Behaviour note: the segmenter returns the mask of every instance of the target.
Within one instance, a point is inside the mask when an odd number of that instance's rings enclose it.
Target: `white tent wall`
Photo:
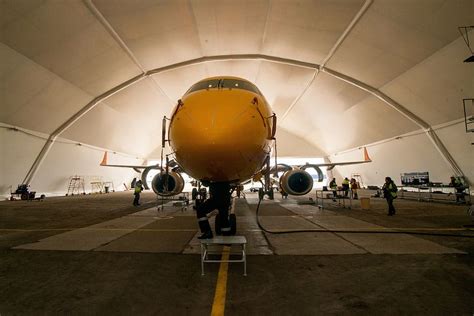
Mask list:
[[[367,146],[368,153],[373,162],[365,164],[336,167],[333,172],[339,182],[345,177],[349,177],[354,173],[361,174],[363,181],[365,185],[383,185],[385,176],[390,176],[397,184],[401,184],[400,174],[410,172],[429,172],[430,182],[436,182],[449,183],[453,171],[433,145],[430,139],[423,131],[405,135],[372,144]],[[472,182],[474,176],[473,163],[474,159],[472,146],[470,144],[472,135],[466,134],[463,122],[442,128],[438,127],[436,131],[468,179]],[[362,156],[362,148],[330,155],[331,162],[360,160]]]
[[[0,1],[0,122],[50,135],[97,97],[144,72],[159,67],[173,65],[199,57],[226,54],[262,54],[322,65],[354,80],[342,81],[331,72],[315,73],[317,67],[305,68],[292,63],[270,62],[257,59],[212,61],[169,69],[142,80],[108,97],[58,135],[67,139],[143,157],[158,158],[160,154],[161,117],[169,115],[176,101],[191,84],[209,75],[235,75],[247,78],[258,85],[278,115],[278,151],[280,156],[324,156],[368,144],[374,163],[335,169],[343,176],[353,170],[366,171],[368,183],[380,183],[388,173],[399,181],[399,172],[429,171],[433,181],[446,182],[452,170],[425,133],[389,142],[381,141],[419,130],[420,126],[445,126],[436,133],[463,172],[473,182],[471,135],[464,132],[461,125],[449,125],[462,119],[462,99],[474,97],[473,64],[462,63],[469,52],[457,28],[463,25],[472,25],[473,0],[411,1],[376,0],[372,2],[352,27],[351,22],[368,2],[361,0],[333,1],[248,1],[244,2],[168,1],[121,1],[119,6],[114,0],[33,1]],[[56,143],[47,154],[32,183],[37,191],[60,192],[65,190],[64,179],[76,173],[108,177],[120,183],[132,177],[133,171],[98,168],[101,152],[90,148]],[[21,182],[46,141],[9,130],[1,130],[0,195]],[[383,93],[417,117],[410,119],[367,91],[356,87],[358,81]],[[334,160],[361,160],[360,152],[337,155]]]
[[[125,189],[123,182],[129,186],[132,179],[140,175],[131,168],[119,168],[103,167],[99,165],[105,152],[100,149],[96,148],[59,138],[54,144],[39,169],[31,184],[31,190],[47,196],[52,195],[62,195],[66,193],[70,177],[76,175],[84,177],[86,194],[91,191],[90,182],[99,179],[103,181],[112,181],[117,192]],[[2,149],[0,175],[0,197],[9,197],[10,187],[14,191],[17,185],[22,183],[23,179],[45,142],[47,135],[26,131],[37,136],[28,135],[23,132],[0,128],[0,143]],[[109,153],[109,163],[118,164],[127,164],[142,165],[143,159],[130,158],[120,154]]]
[[[474,144],[474,133],[467,133],[465,127],[464,121],[462,121],[457,124],[449,126],[449,123],[445,128],[441,127],[436,130],[437,134],[457,163],[470,183],[472,189],[474,186]]]
[[[299,157],[303,158],[316,157],[318,158],[326,156],[323,151],[307,141],[294,135],[293,133],[280,127],[277,130],[276,136],[277,144],[277,153],[278,157]]]
[[[17,185],[22,183],[24,177],[34,161],[38,153],[45,143],[45,139],[25,134],[19,131],[10,130],[5,124],[0,129],[0,197],[8,197],[10,190],[10,185],[13,191],[15,190]]]

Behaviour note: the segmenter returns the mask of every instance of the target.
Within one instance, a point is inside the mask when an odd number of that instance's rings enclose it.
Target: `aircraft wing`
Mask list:
[[[327,171],[328,170],[332,170],[335,166],[356,165],[358,164],[372,162],[372,159],[370,159],[369,154],[366,147],[364,147],[364,160],[354,161],[347,161],[330,163],[318,164],[319,167],[328,167]]]
[[[109,164],[107,163],[108,159],[108,152],[106,151],[100,164],[100,166],[113,167],[132,168],[136,171],[141,173],[140,169],[144,169],[148,168],[153,169],[160,169],[160,165],[159,164],[147,166],[141,165],[121,165]]]
[[[332,170],[335,166],[350,165],[359,164],[372,162],[372,161],[369,156],[366,148],[364,146],[364,160],[358,161],[339,162],[333,163],[312,164],[306,164],[302,166],[300,166],[300,170],[301,169],[320,167],[327,167],[327,170]]]

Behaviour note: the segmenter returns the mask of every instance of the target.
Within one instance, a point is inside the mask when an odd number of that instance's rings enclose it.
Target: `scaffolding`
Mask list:
[[[101,194],[104,193],[115,192],[115,190],[114,185],[112,181],[103,181],[102,177],[98,176],[94,177],[93,177],[91,183],[90,181],[91,187],[91,193],[97,193]]]
[[[100,194],[104,192],[104,184],[102,180],[102,177],[98,176],[94,177],[93,176],[91,183],[90,181],[91,189],[91,194],[98,193]]]
[[[76,176],[71,176],[69,181],[68,188],[66,195],[66,196],[70,195],[72,196],[76,194],[77,195],[83,194],[83,195],[87,194],[85,192],[84,177],[75,175]]]

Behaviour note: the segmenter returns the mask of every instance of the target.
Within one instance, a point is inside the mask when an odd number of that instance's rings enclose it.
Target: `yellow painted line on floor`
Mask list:
[[[220,316],[224,315],[225,308],[226,294],[227,281],[228,271],[228,262],[223,262],[229,260],[230,250],[230,246],[224,246],[221,257],[222,262],[220,264],[214,299],[211,312],[211,316]]]

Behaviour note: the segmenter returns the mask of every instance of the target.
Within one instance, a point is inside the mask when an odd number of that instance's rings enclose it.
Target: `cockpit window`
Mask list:
[[[224,79],[221,84],[222,89],[223,88],[234,89],[240,89],[247,90],[253,92],[257,94],[261,94],[257,87],[251,83],[249,82],[236,79]]]
[[[202,90],[206,89],[217,88],[219,84],[220,80],[221,79],[212,79],[214,80],[210,80],[199,82],[192,86],[186,93],[190,93],[198,90]]]
[[[211,79],[213,80],[208,80],[197,83],[190,88],[186,93],[187,94],[195,91],[209,89],[217,88],[228,89],[238,89],[247,90],[257,94],[261,94],[261,93],[256,86],[249,82],[237,79]]]

